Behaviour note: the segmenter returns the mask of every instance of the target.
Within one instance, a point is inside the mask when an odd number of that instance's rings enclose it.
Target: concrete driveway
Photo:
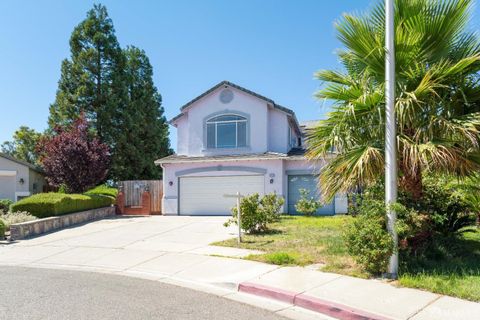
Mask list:
[[[0,245],[0,266],[8,266],[89,271],[127,276],[158,281],[204,292],[263,308],[280,315],[295,319],[331,319],[289,304],[261,298],[238,292],[237,288],[239,284],[256,278],[278,269],[277,266],[234,258],[256,253],[249,250],[211,246],[210,243],[236,237],[236,227],[225,228],[223,224],[228,217],[150,216],[152,217],[119,217],[97,221],[34,238],[6,245]]]
[[[256,276],[258,272],[266,272],[276,267],[235,259],[226,260],[219,257],[241,257],[256,252],[248,250],[210,246],[212,242],[228,239],[236,236],[234,227],[226,228],[223,225],[227,217],[205,217],[153,216],[150,217],[122,217],[98,221],[0,247],[0,264],[9,265],[22,265],[46,267],[77,267],[88,269],[150,274],[156,276],[172,276],[181,273],[183,278],[195,280],[199,276],[207,283],[222,283],[226,286],[234,286],[241,280]],[[219,267],[223,270],[218,270],[221,274],[214,277],[206,275],[202,276],[203,269],[211,270]]]

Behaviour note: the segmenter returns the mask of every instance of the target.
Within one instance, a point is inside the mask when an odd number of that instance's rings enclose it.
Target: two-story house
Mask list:
[[[177,154],[157,160],[156,164],[163,168],[164,195],[162,200],[163,214],[186,215],[228,215],[236,200],[225,196],[240,193],[244,195],[255,193],[263,194],[274,193],[285,198],[284,212],[296,214],[295,205],[300,197],[299,189],[309,189],[312,196],[318,196],[316,175],[323,165],[325,160],[310,162],[304,157],[302,130],[293,111],[276,103],[270,99],[227,81],[223,81],[181,107],[181,113],[169,122],[177,129]],[[347,212],[347,205],[345,196],[336,196],[335,200],[319,209],[318,214],[330,215]]]

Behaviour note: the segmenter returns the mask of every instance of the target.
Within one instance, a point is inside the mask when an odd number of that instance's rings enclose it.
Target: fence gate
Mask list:
[[[123,190],[125,197],[125,207],[135,207],[142,206],[142,195],[144,191],[149,190],[151,198],[150,209],[151,214],[161,214],[161,204],[163,193],[163,185],[162,180],[135,180],[131,181],[123,181],[119,182],[119,187]]]

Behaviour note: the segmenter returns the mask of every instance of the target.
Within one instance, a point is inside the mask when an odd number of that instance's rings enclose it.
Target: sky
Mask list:
[[[336,38],[334,25],[344,12],[363,12],[374,4],[375,0],[153,0],[113,0],[99,2],[106,6],[115,26],[117,37],[121,46],[133,45],[145,50],[154,69],[154,81],[162,97],[167,119],[174,117],[181,106],[223,80],[228,80],[272,99],[279,104],[293,109],[301,121],[323,118],[329,107],[312,96],[321,84],[314,76],[314,72],[321,69],[340,69],[335,51],[342,46]],[[11,138],[14,131],[23,124],[39,131],[46,130],[50,104],[54,101],[60,74],[61,61],[69,56],[69,38],[74,27],[85,18],[87,11],[98,1],[80,0],[18,0],[14,1],[0,0],[0,143]],[[170,127],[172,147],[176,146],[175,128]]]

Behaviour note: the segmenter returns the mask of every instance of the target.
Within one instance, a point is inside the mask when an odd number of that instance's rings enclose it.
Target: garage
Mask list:
[[[179,178],[179,207],[178,211],[180,215],[231,215],[231,208],[236,205],[236,199],[224,197],[225,194],[235,194],[239,192],[244,195],[256,193],[264,194],[265,190],[264,183],[264,175],[239,175],[237,176],[205,176],[183,177]]]
[[[310,197],[319,198],[318,182],[317,178],[313,175],[288,175],[288,212],[291,214],[299,214],[296,210],[295,205],[300,198],[301,198],[300,189],[310,190]],[[334,201],[323,206],[317,210],[316,215],[335,215],[335,210]]]
[[[13,175],[8,175],[4,174],[6,175],[0,175],[0,199],[9,199],[13,201],[15,200],[16,181],[16,177],[13,173]]]

